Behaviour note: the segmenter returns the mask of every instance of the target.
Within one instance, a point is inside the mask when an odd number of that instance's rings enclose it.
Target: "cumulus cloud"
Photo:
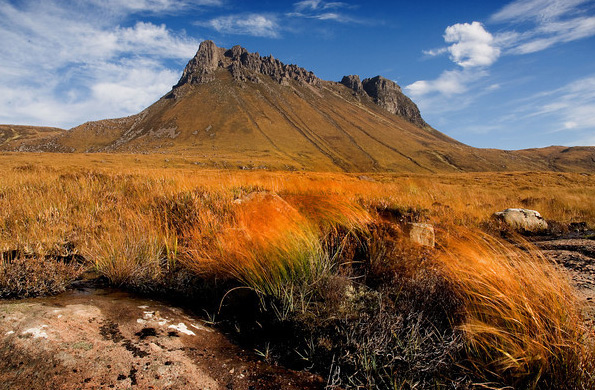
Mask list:
[[[274,16],[262,14],[245,14],[241,15],[232,15],[215,18],[206,23],[209,26],[219,32],[229,34],[249,35],[254,36],[276,38],[280,36],[280,27]]]
[[[468,83],[477,77],[477,72],[468,72],[456,70],[451,70],[449,71],[444,71],[436,80],[423,80],[417,81],[405,87],[409,94],[415,97],[423,96],[432,93],[437,92],[444,95],[449,96],[466,92]]]
[[[470,84],[486,76],[487,72],[483,68],[490,66],[500,57],[500,50],[492,34],[487,31],[481,23],[475,21],[471,23],[462,23],[453,25],[446,28],[443,38],[449,46],[442,48],[424,51],[426,55],[434,56],[448,53],[451,60],[461,68],[441,72],[439,77],[433,80],[419,80],[405,87],[409,94],[418,99],[427,95],[438,94],[449,97],[467,92]]]
[[[489,66],[497,60],[500,54],[500,49],[494,45],[494,38],[484,27],[481,23],[475,21],[470,24],[469,23],[457,24],[447,27],[445,31],[444,38],[445,42],[452,43],[447,49],[450,55],[452,61],[464,68],[482,66]]]
[[[165,93],[176,81],[180,68],[196,51],[199,41],[168,29],[166,25],[158,25],[148,22],[139,22],[129,27],[121,27],[122,18],[104,8],[106,1],[100,7],[88,2],[47,0],[43,2],[24,1],[16,5],[7,2],[0,4],[0,39],[3,49],[0,56],[0,123],[19,123],[70,127],[88,120],[127,115],[142,109]],[[146,11],[163,7],[180,7],[172,1],[156,0],[120,2],[114,0],[110,3],[126,4]],[[175,69],[170,68],[175,63]]]
[[[485,28],[481,23],[475,21],[471,23],[459,23],[447,27],[443,36],[445,42],[450,44],[449,46],[430,50],[424,50],[423,53],[430,56],[435,56],[447,53],[450,53],[450,59],[458,65],[464,68],[484,66],[488,66],[494,63],[500,55],[499,41],[489,32]]]

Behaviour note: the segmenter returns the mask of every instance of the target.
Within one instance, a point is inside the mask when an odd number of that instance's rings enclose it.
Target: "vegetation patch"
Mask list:
[[[559,269],[526,245],[515,246],[502,240],[502,229],[491,218],[492,212],[528,204],[570,232],[593,229],[595,186],[583,175],[536,173],[510,176],[506,174],[416,175],[374,175],[374,180],[363,183],[356,176],[320,173],[228,172],[158,168],[149,164],[143,173],[132,169],[66,168],[35,163],[36,170],[20,169],[27,161],[17,161],[0,170],[0,244],[5,254],[0,269],[0,297],[23,297],[60,292],[88,266],[115,286],[174,299],[180,298],[265,359],[323,375],[330,388],[377,389],[453,388],[586,389],[594,388],[593,332],[584,327],[578,299]],[[411,222],[431,223],[435,226],[437,248],[424,247],[411,242],[404,226]],[[508,241],[520,240],[512,230],[503,234]]]
[[[12,298],[16,297],[21,298],[55,294],[65,291],[72,281],[81,275],[84,269],[80,264],[70,264],[52,259],[43,259],[35,257],[20,257],[12,260],[4,260],[0,262],[0,298]]]

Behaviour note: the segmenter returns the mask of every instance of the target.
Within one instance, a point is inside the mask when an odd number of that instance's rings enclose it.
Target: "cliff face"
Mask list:
[[[257,53],[251,53],[241,46],[235,46],[230,49],[219,48],[211,41],[203,41],[200,46],[194,58],[190,60],[184,71],[182,76],[174,88],[171,96],[175,97],[177,88],[187,84],[201,84],[213,81],[215,77],[215,72],[219,69],[227,69],[236,82],[247,82],[262,83],[262,77],[269,77],[281,85],[288,85],[292,80],[299,83],[316,87],[321,87],[323,81],[314,75],[314,73],[296,65],[287,65],[272,56],[262,57]],[[362,82],[358,75],[344,76],[341,83],[361,96],[368,96],[379,106],[393,114],[398,115],[419,127],[424,127],[428,126],[422,118],[418,108],[409,98],[402,93],[401,89],[396,83],[381,76],[366,79]]]
[[[357,94],[369,96],[377,104],[391,113],[400,116],[419,127],[424,127],[428,126],[421,116],[421,114],[415,103],[403,93],[401,89],[396,83],[381,76],[365,79],[361,82],[358,75],[352,75],[348,76],[344,76],[341,83],[351,89]]]

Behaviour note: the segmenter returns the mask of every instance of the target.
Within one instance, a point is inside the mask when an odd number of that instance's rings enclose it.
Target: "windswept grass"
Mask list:
[[[592,330],[585,329],[580,313],[580,303],[568,281],[551,262],[541,256],[538,251],[524,251],[483,234],[459,231],[465,236],[450,240],[438,258],[464,301],[464,322],[458,326],[465,334],[468,344],[470,369],[484,377],[486,383],[507,383],[515,388],[544,389],[564,388],[586,389],[595,387]]]
[[[178,292],[200,285],[215,286],[211,308],[228,304],[237,288],[257,296],[260,306],[251,317],[227,319],[231,329],[241,329],[260,351],[267,344],[267,356],[298,368],[307,368],[329,377],[329,385],[365,389],[464,388],[477,387],[533,389],[593,389],[594,362],[592,333],[584,328],[574,292],[558,269],[535,252],[513,247],[478,231],[491,223],[491,213],[510,207],[530,207],[562,226],[581,221],[595,228],[595,185],[591,174],[516,173],[441,175],[354,175],[290,172],[238,172],[195,169],[182,158],[99,155],[0,156],[0,212],[0,290],[5,292],[19,280],[30,286],[44,284],[38,277],[47,260],[59,269],[62,259],[85,259],[85,266],[105,276],[113,285],[145,291],[165,291],[174,281]],[[437,227],[438,248],[426,248],[413,244],[404,233],[403,222],[430,222]],[[64,284],[73,277],[67,272]]]

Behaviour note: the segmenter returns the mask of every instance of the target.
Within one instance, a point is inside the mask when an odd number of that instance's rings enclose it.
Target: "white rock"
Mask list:
[[[518,208],[510,208],[503,211],[494,213],[496,218],[501,220],[509,226],[517,230],[532,231],[532,232],[544,230],[548,228],[548,225],[538,211]]]

